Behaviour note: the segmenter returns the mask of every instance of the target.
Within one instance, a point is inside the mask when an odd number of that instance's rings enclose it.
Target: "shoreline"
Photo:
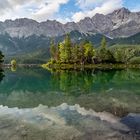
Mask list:
[[[129,68],[134,69],[140,69],[140,64],[87,64],[83,65],[75,64],[53,64],[49,65],[47,64],[43,64],[42,67],[49,70],[71,70],[69,69],[77,70],[92,69],[125,69]]]
[[[16,67],[31,67],[38,66],[38,67],[42,64],[17,64]],[[10,64],[2,64],[1,67],[5,67],[8,68],[13,66]]]

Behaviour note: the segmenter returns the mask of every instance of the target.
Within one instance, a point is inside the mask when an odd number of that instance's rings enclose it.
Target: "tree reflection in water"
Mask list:
[[[113,114],[120,117],[126,116],[129,112],[140,113],[140,89],[139,85],[140,81],[140,70],[136,69],[130,70],[131,69],[123,70],[105,70],[71,71],[64,71],[54,72],[50,73],[50,72],[40,68],[18,68],[16,72],[12,72],[8,69],[5,69],[5,77],[0,85],[0,104],[10,107],[14,107],[29,108],[38,106],[40,104],[46,105],[50,107],[53,106],[57,106],[63,103],[68,103],[66,104],[73,105],[78,104],[82,107],[88,109],[92,109],[97,112],[101,112],[105,111]]]
[[[0,83],[2,81],[4,77],[4,73],[3,69],[0,68]]]
[[[51,85],[58,89],[58,88],[66,94],[68,94],[72,95],[73,92],[74,96],[85,93],[87,94],[93,91],[96,87],[101,90],[103,91],[106,90],[107,84],[111,81],[115,74],[115,70],[114,72],[113,70],[109,72],[110,71],[103,71],[105,72],[93,70],[94,71],[91,70],[87,71],[61,71],[52,73],[52,78],[50,82],[52,82]],[[57,85],[56,83],[57,80]]]

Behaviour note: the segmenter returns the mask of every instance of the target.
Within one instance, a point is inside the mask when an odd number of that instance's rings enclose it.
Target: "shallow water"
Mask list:
[[[55,72],[51,73],[40,68],[20,68],[13,72],[8,69],[3,70],[4,75],[0,75],[0,125],[0,140],[39,140],[67,140],[71,139],[76,140],[103,140],[108,139],[116,140],[121,140],[128,139],[126,140],[140,139],[140,70],[118,70],[100,71],[96,70],[88,71],[71,71]]]

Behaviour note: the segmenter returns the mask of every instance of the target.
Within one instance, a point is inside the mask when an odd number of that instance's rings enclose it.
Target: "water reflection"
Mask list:
[[[74,71],[63,71],[55,73],[52,73],[51,81],[50,81],[53,86],[54,89],[58,89],[65,92],[67,94],[74,95],[75,97],[78,93],[78,91],[80,91],[79,93],[81,94],[85,93],[86,94],[93,92],[93,91],[97,93],[106,92],[108,92],[112,90],[119,90],[119,89],[137,92],[138,94],[140,91],[139,85],[140,79],[140,70],[127,70],[117,71],[113,70],[107,71],[97,71],[93,70],[95,71],[78,71],[80,72]]]
[[[113,71],[115,70],[107,71],[95,71],[97,70],[89,71],[63,71],[59,72],[51,73],[45,70],[38,68],[30,69],[30,68],[24,69],[19,69],[18,68],[16,72],[12,72],[6,68],[5,72],[5,76],[0,84],[0,105],[6,105],[10,107],[14,107],[27,108],[35,107],[41,104],[49,106],[57,106],[65,102],[71,105],[78,104],[83,107],[87,109],[92,109],[98,112],[106,111],[121,117],[126,115],[130,112],[140,113],[140,70],[131,70]]]
[[[4,73],[3,69],[0,68],[0,83],[2,81],[4,77]]]
[[[58,91],[62,92],[67,95],[74,96],[78,96],[82,94],[89,94],[92,92],[98,93],[105,92],[109,92],[113,90],[121,90],[125,91],[125,90],[139,93],[140,91],[139,85],[140,79],[140,70],[127,70],[117,71],[113,70],[107,71],[78,71],[63,71],[59,72],[51,73],[42,69],[19,69],[15,72],[10,72],[9,70],[5,70],[5,74],[6,76],[4,80],[2,85],[0,85],[1,91],[6,93],[9,94],[14,91],[26,91],[38,93],[37,92],[45,93],[49,91]],[[7,86],[11,88],[6,88]]]
[[[77,96],[80,94],[87,94],[93,91],[98,92],[98,90],[103,91],[107,90],[108,88],[107,86],[110,81],[112,80],[114,75],[115,75],[115,71],[98,71],[92,70],[94,71],[64,71],[53,73],[52,74],[52,79],[51,84],[57,89],[59,89],[65,93],[70,95]],[[58,81],[57,85],[56,82],[56,81]]]
[[[119,71],[115,70],[107,71],[99,71],[95,70],[91,71],[64,71],[51,73],[45,70],[38,68],[31,69],[29,68],[19,68],[15,72],[5,68],[5,78],[2,71],[0,75],[2,81],[0,84],[0,139],[5,140],[30,139],[39,140],[61,140],[65,139],[70,140],[88,140],[96,139],[103,140],[107,139],[114,140],[121,140],[125,139],[130,140],[136,140],[140,138],[140,70],[123,70]]]
[[[8,139],[14,140],[21,139],[32,140],[30,139],[39,140],[90,140],[94,139],[99,140],[103,140],[107,139],[114,140],[135,140],[140,138],[140,116],[136,114],[130,114],[124,118],[119,118],[109,113],[104,112],[98,113],[92,110],[87,110],[84,108],[82,108],[78,105],[70,106],[66,104],[61,105],[56,107],[49,107],[41,105],[35,108],[25,109],[11,108],[0,106],[0,125],[1,123],[0,132],[0,138],[3,140],[10,140]],[[132,123],[131,125],[132,119],[135,123],[135,121],[139,121],[137,124],[138,128],[132,128]]]
[[[12,72],[16,72],[17,68],[16,66],[11,66],[11,70]]]

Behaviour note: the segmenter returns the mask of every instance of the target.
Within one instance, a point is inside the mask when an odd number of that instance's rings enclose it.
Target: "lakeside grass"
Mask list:
[[[42,67],[49,70],[54,70],[52,69],[57,70],[68,70],[73,69],[77,70],[88,69],[123,69],[132,68],[132,69],[139,68],[140,70],[140,64],[87,64],[83,65],[77,64],[50,64],[52,65],[47,64],[43,64]]]

